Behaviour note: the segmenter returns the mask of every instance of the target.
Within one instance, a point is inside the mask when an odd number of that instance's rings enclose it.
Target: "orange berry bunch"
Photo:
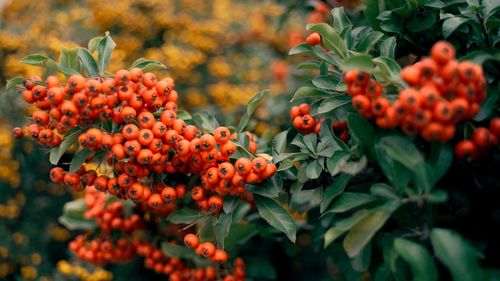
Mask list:
[[[349,134],[349,130],[346,121],[342,121],[336,120],[334,121],[332,121],[332,128],[333,132],[335,135],[336,136],[345,143],[348,143],[350,137]]]
[[[87,241],[87,235],[79,235],[74,240],[69,243],[69,249],[80,259],[96,265],[105,265],[109,263],[126,262],[134,258],[136,253],[136,249],[133,243],[131,243],[127,238],[120,238],[115,243],[109,238],[98,238]]]
[[[200,281],[209,281],[217,279],[217,272],[215,267],[210,266],[203,268],[189,268],[186,262],[176,257],[168,257],[159,249],[153,247],[150,243],[138,241],[136,244],[137,253],[145,258],[144,263],[146,268],[151,269],[160,274],[164,274],[169,276],[170,280],[175,281],[193,280]],[[235,271],[233,275],[229,275],[225,276],[235,276],[238,272],[240,277],[241,278],[228,280],[244,280],[245,275],[244,266],[244,262],[241,258],[237,258],[235,262],[239,264],[239,269]]]
[[[320,122],[317,122],[314,117],[310,115],[310,105],[305,103],[296,106],[292,106],[290,110],[290,116],[292,120],[294,127],[300,132],[304,134],[308,134],[317,131],[319,132],[319,128]],[[316,131],[316,127],[318,127],[317,129]]]
[[[195,250],[196,254],[206,258],[215,263],[221,264],[226,262],[228,258],[227,252],[221,249],[217,249],[214,244],[210,242],[206,242],[200,243],[198,236],[190,233],[184,236],[184,242],[186,246]]]
[[[124,209],[123,202],[117,201],[109,202],[110,197],[103,193],[97,191],[95,188],[91,187],[86,189],[84,198],[87,208],[84,214],[84,218],[90,219],[92,218],[96,219],[96,224],[102,232],[110,232],[113,230],[119,230],[126,234],[130,234],[135,230],[141,229],[144,227],[144,223],[139,215],[133,214],[128,218],[125,217],[123,207]]]
[[[391,103],[387,97],[381,96],[383,89],[379,83],[370,78],[369,74],[359,71],[349,71],[345,73],[344,80],[347,85],[347,91],[353,97],[352,102],[354,108],[367,118],[374,118],[377,125],[383,128],[391,128],[399,126],[406,134],[413,135],[419,134],[427,141],[436,141],[445,142],[451,139],[455,134],[455,124],[461,121],[469,119],[476,115],[480,108],[480,104],[486,96],[484,75],[481,67],[469,61],[458,62],[455,58],[455,49],[449,42],[439,41],[431,48],[431,57],[423,59],[413,65],[404,68],[401,73],[401,78],[411,86],[402,90],[395,102]]]
[[[258,183],[273,175],[276,171],[275,165],[260,157],[252,159],[240,158],[234,165],[229,157],[236,151],[236,134],[230,132],[227,127],[218,127],[211,133],[203,132],[194,125],[188,124],[177,116],[177,103],[178,95],[174,89],[174,81],[169,77],[159,80],[153,73],[143,73],[138,67],[131,70],[120,70],[114,74],[114,78],[94,78],[86,79],[79,75],[72,75],[64,85],[52,75],[44,82],[33,79],[25,80],[23,96],[27,102],[35,104],[39,109],[32,115],[34,123],[27,127],[28,134],[43,144],[56,147],[61,144],[61,135],[74,128],[83,128],[69,134],[77,134],[77,143],[80,150],[88,150],[90,155],[84,162],[101,161],[113,168],[112,173],[98,176],[94,170],[87,170],[82,167],[73,172],[67,172],[57,166],[50,171],[52,180],[77,190],[93,185],[97,190],[109,193],[123,199],[127,198],[165,215],[175,209],[175,199],[183,197],[187,189],[186,185],[170,186],[152,180],[154,174],[174,174],[178,173],[201,176],[201,185],[205,191],[196,200],[204,211],[211,209],[217,212],[222,208],[222,198],[214,194],[223,195],[227,194],[238,195],[246,191],[245,183]],[[247,132],[249,154],[257,152],[257,146],[253,135]],[[13,135],[22,136],[23,132],[20,128],[14,128]],[[111,128],[99,125],[107,121],[113,124]],[[95,160],[94,155],[100,155],[101,159]]]
[[[481,127],[475,129],[470,140],[464,140],[459,142],[455,147],[455,154],[458,158],[466,160],[471,161],[475,159],[479,156],[483,154],[489,149],[497,145],[500,138],[500,118],[495,118],[490,121],[489,128]]]

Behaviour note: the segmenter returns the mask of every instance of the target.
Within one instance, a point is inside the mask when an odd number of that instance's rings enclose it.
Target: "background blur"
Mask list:
[[[57,59],[61,46],[72,47],[86,44],[89,39],[109,31],[117,44],[111,62],[110,70],[115,71],[142,57],[160,61],[169,67],[168,75],[174,76],[181,99],[180,106],[190,110],[208,110],[226,123],[232,124],[231,116],[238,116],[244,105],[257,91],[270,88],[272,96],[264,106],[258,110],[251,126],[257,135],[270,136],[277,128],[267,126],[269,119],[274,124],[283,124],[287,118],[287,103],[276,101],[288,98],[294,86],[293,71],[287,55],[289,48],[305,39],[304,23],[324,21],[328,13],[319,13],[314,8],[320,1],[307,1],[195,0],[45,0],[41,1],[21,0],[0,0],[0,84],[15,76],[29,77],[43,74],[41,68],[19,64],[20,59],[29,53],[41,53]],[[12,126],[23,126],[25,115],[31,109],[24,106],[15,90],[6,92],[1,84],[0,104],[0,280],[99,280],[122,279],[136,280],[134,276],[144,276],[140,266],[114,266],[111,272],[101,269],[90,268],[71,259],[66,251],[66,242],[72,234],[56,222],[64,203],[71,199],[71,195],[49,181],[47,153],[28,140],[14,142],[10,133]]]

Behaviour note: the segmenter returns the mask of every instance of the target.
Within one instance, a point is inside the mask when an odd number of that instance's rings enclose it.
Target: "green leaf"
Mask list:
[[[492,91],[486,98],[484,102],[482,103],[481,108],[477,115],[474,118],[475,121],[483,121],[488,118],[496,107],[496,103],[498,99],[499,94],[498,89],[494,92]]]
[[[149,72],[159,70],[166,70],[167,68],[166,66],[161,63],[157,61],[149,60],[144,58],[140,58],[138,59],[132,63],[132,65],[129,69],[135,68],[139,68],[144,72]]]
[[[352,25],[351,22],[347,16],[344,11],[344,7],[340,6],[335,8],[331,10],[331,12],[333,19],[333,28],[339,33],[347,27]]]
[[[223,250],[224,246],[224,242],[229,233],[232,221],[232,214],[227,214],[223,212],[219,216],[216,222],[215,227],[215,232],[217,240],[220,244]]]
[[[392,36],[382,41],[382,42],[380,46],[380,55],[383,56],[391,58],[395,58],[396,41],[396,37]]]
[[[54,61],[50,58],[46,56],[38,54],[32,54],[34,55],[29,55],[24,57],[21,61],[21,63],[31,65],[43,67],[53,71],[57,71],[58,70],[56,62]]]
[[[349,257],[353,257],[359,254],[360,252],[376,233],[383,226],[393,213],[400,205],[400,201],[393,201],[386,204],[375,209],[375,211],[369,214],[358,222],[350,229],[345,238],[343,244],[344,248],[346,252]]]
[[[249,120],[259,105],[263,97],[264,97],[270,92],[267,90],[260,92],[253,97],[247,104],[245,111],[243,115],[240,119],[237,129],[238,134],[242,132],[245,128]]]
[[[451,165],[453,158],[453,152],[452,147],[448,144],[434,142],[431,146],[431,153],[428,162],[431,167],[430,172],[431,170],[431,185],[435,185],[446,173]]]
[[[68,229],[71,230],[87,230],[94,229],[96,226],[95,220],[85,219],[84,214],[87,209],[87,205],[83,199],[78,199],[73,201],[67,202],[64,206],[63,211],[63,215],[59,217],[58,221]]]
[[[348,211],[358,207],[372,202],[376,200],[377,198],[369,194],[363,193],[344,192],[334,201],[330,208],[326,213],[340,213]]]
[[[445,7],[445,5],[443,1],[439,0],[432,0],[428,1],[425,5],[427,7],[435,8],[437,9],[441,9]]]
[[[351,178],[351,175],[346,174],[342,174],[335,178],[334,178],[332,183],[326,188],[325,189],[323,197],[323,200],[320,206],[320,212],[323,213],[330,205],[333,200],[344,191],[348,183]]]
[[[366,7],[363,12],[366,19],[370,26],[375,30],[379,30],[380,28],[380,22],[377,18],[381,12],[382,12],[385,7],[385,5],[381,6],[379,6],[380,1],[378,0],[364,0]]]
[[[377,143],[374,148],[378,164],[381,168],[384,174],[392,184],[396,187],[399,192],[405,189],[411,178],[411,172],[401,164],[399,162],[395,161],[385,153],[385,151],[381,148],[379,144]]]
[[[355,256],[350,259],[350,262],[353,268],[354,269],[359,272],[364,272],[368,270],[371,260],[371,243],[368,243],[361,251],[359,254]]]
[[[371,186],[370,191],[371,194],[374,195],[385,198],[394,200],[395,199],[399,199],[399,198],[392,187],[384,183],[376,183]]]
[[[92,151],[87,149],[83,149],[83,150],[78,151],[73,157],[71,161],[69,170],[70,172],[74,172],[78,170],[85,162],[88,157],[94,153]]]
[[[434,228],[431,232],[430,237],[434,252],[437,257],[449,270],[454,281],[469,281],[484,280],[483,276],[483,272],[477,259],[482,258],[482,254],[456,232],[446,229]]]
[[[429,29],[435,25],[437,18],[435,13],[428,11],[427,12],[424,17],[417,16],[413,18],[409,23],[408,21],[407,28],[412,32],[420,32]]]
[[[209,131],[209,132],[213,132],[216,128],[220,126],[218,122],[214,116],[207,112],[198,112],[193,115],[195,121],[198,122],[201,127],[202,128]]]
[[[167,218],[167,220],[175,224],[189,224],[194,222],[209,215],[209,213],[200,212],[196,210],[189,208],[182,208],[184,209],[177,210],[171,213],[170,214]]]
[[[359,52],[366,53],[370,53],[370,52],[375,46],[384,36],[383,32],[374,31],[370,33],[366,37],[355,46],[355,50]]]
[[[315,31],[321,35],[322,41],[325,47],[333,50],[339,57],[344,58],[347,56],[347,47],[345,43],[338,33],[332,27],[327,24],[323,23],[316,24],[307,24],[307,30],[311,30]]]
[[[286,208],[281,205],[274,200],[269,198],[256,195],[255,198],[255,202],[260,215],[264,219],[272,226],[286,234],[290,241],[295,242],[296,238],[297,226],[291,215]]]
[[[223,209],[226,214],[232,213],[234,209],[238,206],[239,200],[241,198],[234,196],[230,196],[228,195],[224,197],[224,200]]]
[[[313,85],[321,89],[329,90],[331,91],[335,90],[337,85],[339,81],[337,78],[326,75],[322,75],[316,77],[311,81]]]
[[[248,191],[266,197],[270,198],[274,198],[278,197],[279,193],[282,189],[282,187],[283,183],[281,177],[279,175],[275,174],[275,175],[267,179],[263,182],[258,185],[247,185]]]
[[[178,119],[187,120],[191,120],[192,118],[191,114],[188,112],[184,110],[179,110],[175,113],[177,113],[177,117]]]
[[[88,49],[90,53],[96,52],[98,44],[104,37],[95,37],[90,40],[89,39],[88,45]]]
[[[334,226],[330,228],[325,232],[324,239],[324,246],[325,248],[334,241],[341,236],[350,229],[356,224],[364,218],[370,214],[374,212],[374,210],[362,210],[357,212],[351,216],[345,219],[336,222]]]
[[[97,45],[98,57],[98,68],[101,75],[104,75],[105,72],[109,64],[109,63],[113,49],[117,46],[116,45],[115,43],[109,35],[109,32],[106,32],[105,36],[101,39]]]
[[[359,54],[361,55],[357,55],[351,56],[345,59],[342,68],[343,71],[354,70],[359,70],[371,73],[373,72],[374,65],[372,61],[372,57],[370,55],[364,54]]]
[[[319,98],[331,96],[327,93],[315,88],[307,87],[300,87],[295,93],[290,102],[293,102],[297,100],[308,98]]]
[[[90,76],[91,77],[97,77],[99,76],[99,72],[96,60],[88,50],[84,48],[78,48],[78,57],[79,57],[84,68]]]
[[[289,55],[295,55],[300,54],[309,55],[313,54],[313,47],[309,45],[306,43],[302,43],[298,45],[293,47],[289,52]]]
[[[428,199],[429,202],[437,204],[446,202],[448,199],[448,195],[447,191],[443,190],[434,190],[429,194]]]
[[[59,59],[59,65],[60,65],[66,68],[74,70],[76,72],[78,72],[80,68],[80,64],[78,58],[78,48],[68,49],[64,47],[61,47],[61,49]]]
[[[444,37],[444,38],[448,38],[455,30],[463,24],[469,21],[469,19],[457,16],[455,17],[451,17],[447,19],[443,22],[442,29],[442,33]]]
[[[334,97],[327,98],[323,100],[318,108],[318,114],[321,114],[329,112],[346,105],[351,103],[351,97],[347,96],[332,96]]]
[[[379,144],[380,147],[387,155],[407,168],[415,174],[414,178],[421,192],[426,192],[430,191],[432,187],[424,158],[420,152],[413,143],[408,138],[399,136],[388,136],[380,138]]]
[[[60,146],[52,149],[50,154],[49,156],[49,160],[52,165],[57,165],[60,159],[70,146],[71,146],[77,143],[78,136],[82,133],[81,129],[79,127],[75,127],[67,132],[66,133]]]
[[[326,164],[328,170],[331,176],[333,176],[337,175],[340,171],[340,164],[344,158],[348,158],[349,156],[348,152],[342,151],[335,151],[332,157],[328,158]]]
[[[275,136],[272,142],[273,152],[279,154],[283,153],[285,151],[287,143],[287,137],[289,130],[284,130],[286,131],[281,132]]]
[[[25,79],[24,77],[16,77],[9,80],[7,80],[6,87],[7,90],[18,85],[23,84],[23,83]]]
[[[394,248],[399,255],[409,264],[411,269],[414,281],[433,281],[438,279],[437,269],[433,261],[432,257],[426,249],[422,246],[410,240],[405,239],[401,238],[396,238],[394,241]]]
[[[316,179],[321,175],[322,169],[321,165],[319,164],[318,160],[312,160],[307,167],[306,172],[306,176],[310,179]]]

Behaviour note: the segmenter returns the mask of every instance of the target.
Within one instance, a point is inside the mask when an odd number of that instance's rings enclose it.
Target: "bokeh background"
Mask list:
[[[291,58],[287,58],[289,48],[303,41],[307,35],[304,29],[305,23],[326,21],[329,10],[322,1],[184,0],[46,0],[41,1],[23,0],[0,0],[0,122],[0,280],[136,280],[145,276],[139,265],[119,266],[103,269],[76,262],[66,251],[66,242],[73,234],[57,223],[63,205],[74,196],[49,181],[47,152],[29,140],[13,141],[10,131],[13,126],[23,126],[31,109],[23,104],[15,90],[4,91],[5,80],[18,76],[29,77],[43,74],[41,68],[19,64],[20,59],[30,53],[41,53],[57,59],[61,46],[72,47],[83,45],[91,38],[109,31],[117,45],[111,61],[110,70],[114,71],[127,66],[136,59],[144,57],[164,63],[169,69],[166,74],[174,77],[181,100],[179,104],[190,111],[208,110],[226,124],[231,124],[243,109],[243,105],[260,90],[269,89],[271,94],[265,105],[258,109],[250,125],[257,135],[271,137],[287,119],[287,102],[280,102],[288,99],[296,83],[295,76],[299,70],[293,69]],[[339,5],[338,1],[329,1],[330,6]]]

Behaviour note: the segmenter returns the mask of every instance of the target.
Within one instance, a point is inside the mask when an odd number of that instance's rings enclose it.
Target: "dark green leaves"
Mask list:
[[[296,224],[288,210],[277,202],[275,200],[257,195],[255,197],[255,201],[258,210],[261,217],[267,221],[270,225],[286,234],[290,241],[295,242],[296,238],[297,225]]]
[[[67,150],[69,147],[77,143],[77,139],[81,132],[79,127],[77,127],[72,129],[66,133],[60,146],[58,147],[53,148],[50,153],[49,158],[50,163],[56,166],[63,155]]]
[[[239,125],[238,123],[237,130],[238,134],[242,132],[245,128],[250,118],[260,103],[263,97],[267,95],[269,91],[265,90],[267,91],[264,91],[260,92],[251,99],[248,103],[245,109],[245,111],[243,115],[240,120]]]
[[[413,278],[412,280],[419,281],[429,281],[438,280],[437,270],[432,258],[428,251],[422,246],[410,240],[405,239],[401,238],[394,239],[394,248],[399,255],[409,264],[412,272]]]

